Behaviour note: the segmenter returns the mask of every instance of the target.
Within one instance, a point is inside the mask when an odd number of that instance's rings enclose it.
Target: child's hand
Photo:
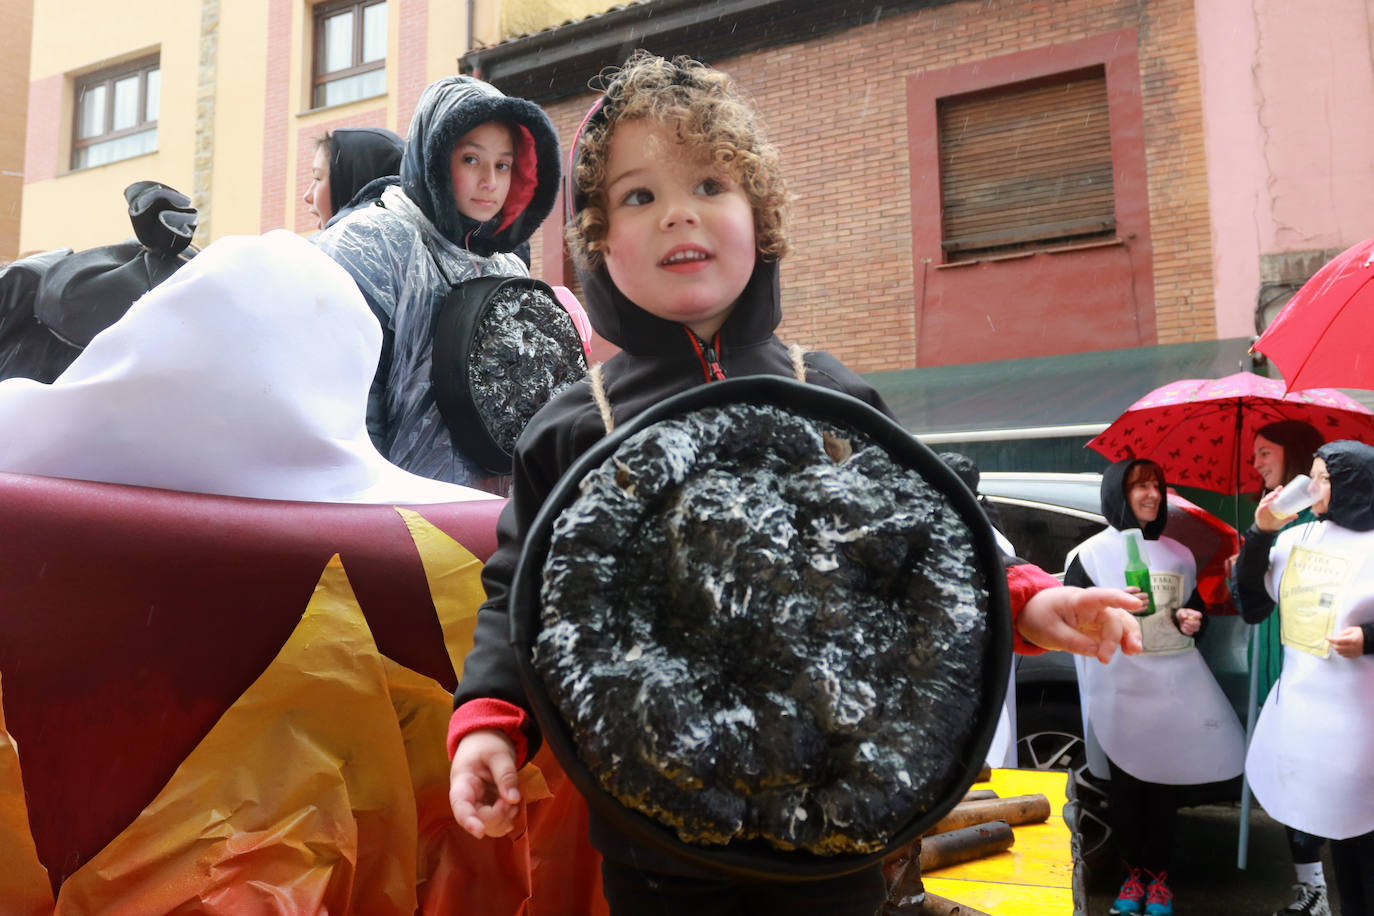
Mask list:
[[[1356,658],[1363,654],[1364,648],[1364,637],[1362,628],[1358,626],[1350,626],[1327,638],[1332,648],[1341,656],[1347,658]]]
[[[1201,629],[1202,615],[1199,611],[1189,608],[1179,608],[1175,614],[1175,619],[1181,633],[1186,636],[1193,636]]]
[[[504,733],[494,729],[480,729],[463,736],[456,749],[450,772],[450,803],[456,821],[474,837],[503,836],[512,830],[521,799],[519,788],[514,744]]]
[[[1118,647],[1126,654],[1138,654],[1143,648],[1139,623],[1131,614],[1145,606],[1145,602],[1125,590],[1096,587],[1086,588],[1062,586],[1041,591],[1027,600],[1017,621],[1017,630],[1024,639],[1045,649],[1061,649],[1078,655],[1095,656],[1105,664]]]

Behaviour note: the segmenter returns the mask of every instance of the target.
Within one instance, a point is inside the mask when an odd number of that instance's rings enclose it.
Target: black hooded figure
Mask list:
[[[123,191],[135,238],[74,253],[67,248],[29,256],[0,269],[0,378],[23,377],[49,383],[62,373],[99,332],[113,324],[144,294],[167,279],[197,253],[190,244],[197,225],[197,212],[186,195],[160,182],[145,180],[131,184]]]
[[[1360,532],[1374,531],[1374,447],[1357,441],[1339,440],[1324,445],[1317,449],[1315,456],[1322,459],[1330,476],[1331,493],[1327,512],[1318,514],[1317,520],[1329,520],[1351,531]]]
[[[1134,657],[1116,656],[1106,665],[1086,659],[1077,660],[1079,688],[1085,702],[1085,735],[1090,727],[1109,761],[1109,817],[1126,872],[1113,912],[1142,913],[1150,903],[1162,907],[1173,898],[1167,879],[1174,842],[1177,786],[1226,781],[1240,775],[1244,759],[1244,732],[1237,715],[1188,635],[1206,620],[1195,616],[1205,605],[1196,589],[1197,562],[1187,547],[1163,534],[1168,520],[1167,485],[1159,465],[1144,459],[1125,459],[1106,468],[1101,479],[1101,511],[1109,526],[1073,549],[1064,579],[1066,585],[1124,587],[1128,549],[1126,531],[1137,528],[1144,537],[1139,549],[1148,568],[1158,611],[1140,620],[1145,652]]]
[[[421,476],[501,492],[506,478],[492,477],[463,452],[463,444],[453,440],[438,410],[431,381],[431,348],[435,316],[452,286],[476,276],[529,276],[525,263],[512,252],[532,235],[550,212],[559,188],[559,144],[551,122],[540,108],[527,100],[507,97],[487,83],[467,76],[446,77],[428,86],[416,105],[399,169],[399,185],[385,188],[375,206],[364,206],[315,236],[313,242],[350,272],[383,328],[383,347],[367,408],[367,425],[375,445],[392,463]],[[469,131],[492,121],[510,126],[515,153],[507,196],[498,216],[483,222],[461,213],[455,199],[450,159],[455,146]]]
[[[354,210],[380,198],[387,187],[399,184],[399,170],[405,143],[402,137],[383,127],[337,128],[329,133],[330,197],[331,216],[324,228],[334,225]]]

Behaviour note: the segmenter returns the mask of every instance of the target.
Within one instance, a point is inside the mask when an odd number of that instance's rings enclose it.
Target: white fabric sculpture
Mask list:
[[[51,385],[18,378],[0,382],[0,471],[92,480],[243,497],[355,503],[435,503],[491,498],[488,493],[412,475],[387,462],[373,447],[364,425],[367,396],[381,346],[381,330],[348,273],[314,246],[286,230],[260,236],[225,237],[208,246],[176,274],[138,300],[122,319],[101,333]]]

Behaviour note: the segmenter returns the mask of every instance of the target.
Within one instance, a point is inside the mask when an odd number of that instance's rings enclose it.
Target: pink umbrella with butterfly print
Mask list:
[[[1086,445],[1114,461],[1131,457],[1152,459],[1164,469],[1168,483],[1223,493],[1241,493],[1261,490],[1261,481],[1249,459],[1256,430],[1278,420],[1300,420],[1316,428],[1325,440],[1354,439],[1374,445],[1374,413],[1337,389],[1315,388],[1285,393],[1283,381],[1244,371],[1219,379],[1184,379],[1161,386],[1135,402],[1115,422]]]

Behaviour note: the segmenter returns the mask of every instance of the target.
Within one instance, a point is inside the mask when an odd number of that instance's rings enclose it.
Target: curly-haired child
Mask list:
[[[890,414],[875,390],[828,353],[795,354],[773,334],[781,318],[778,263],[787,252],[787,196],[777,151],[764,137],[756,114],[726,75],[684,58],[668,60],[637,51],[613,78],[586,118],[574,143],[569,196],[575,213],[566,231],[595,330],[622,349],[590,378],[562,393],[532,419],[516,450],[512,496],[499,524],[499,545],[482,575],[488,598],[480,611],[473,649],[466,659],[450,728],[451,801],[457,821],[477,837],[509,833],[520,803],[516,771],[540,741],[520,683],[509,637],[507,598],[524,537],[546,497],[567,468],[616,424],[687,388],[738,375],[797,375],[797,358],[808,382],[852,395]],[[784,883],[742,881],[643,849],[602,823],[593,809],[589,827],[592,843],[603,855],[603,887],[613,913],[703,913],[872,914],[883,904],[886,889],[879,865],[840,878]],[[1140,607],[1135,597],[1117,590],[1064,588],[1039,569],[1013,561],[1006,572],[1017,619],[1017,651],[1062,648],[1107,659],[1116,647],[1139,652],[1139,630],[1126,610]]]

